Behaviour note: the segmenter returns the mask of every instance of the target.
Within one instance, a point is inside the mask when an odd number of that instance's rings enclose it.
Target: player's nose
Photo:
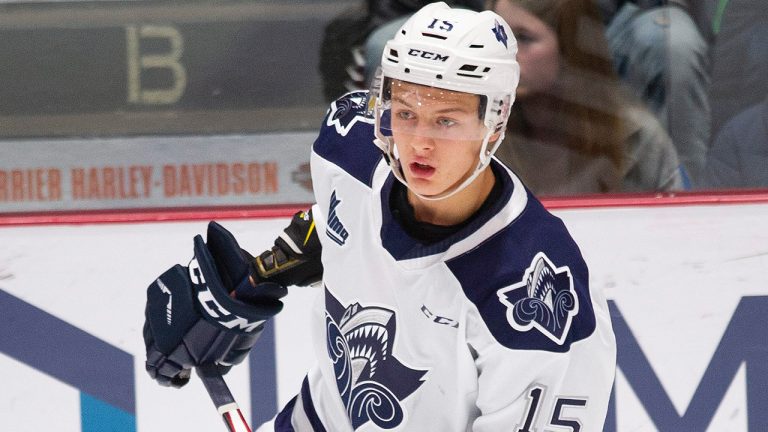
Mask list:
[[[425,151],[432,150],[435,146],[435,142],[434,137],[429,134],[429,132],[421,128],[415,131],[410,142],[411,147],[418,152],[419,151]]]

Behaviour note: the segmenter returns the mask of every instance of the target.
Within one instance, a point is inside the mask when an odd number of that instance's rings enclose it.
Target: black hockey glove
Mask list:
[[[273,282],[259,281],[252,264],[255,259],[240,248],[233,235],[214,221],[208,225],[207,244],[199,235],[194,238],[194,257],[188,267],[176,265],[164,273],[148,287],[143,334],[147,352],[146,371],[162,385],[180,387],[189,381],[191,368],[204,364],[219,364],[222,373],[226,373],[232,365],[242,362],[256,341],[263,327],[262,323],[283,309],[280,299],[287,293],[285,287]]]
[[[273,247],[259,255],[256,259],[255,266],[261,280],[269,280],[284,286],[308,286],[322,279],[323,269],[321,259],[321,246],[315,226],[311,210],[296,212],[291,220],[290,224],[275,241]]]

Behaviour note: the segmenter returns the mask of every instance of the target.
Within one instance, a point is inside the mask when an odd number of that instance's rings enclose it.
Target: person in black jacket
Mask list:
[[[712,111],[711,132],[713,137],[717,137],[722,127],[734,116],[748,107],[761,102],[764,95],[768,93],[768,81],[765,77],[768,66],[768,3],[764,0],[720,0],[721,7],[713,20],[713,29],[716,35],[712,51],[712,67],[710,97]]]
[[[410,15],[434,0],[366,0],[365,4],[358,8],[348,10],[334,19],[326,26],[321,49],[319,68],[323,83],[323,95],[329,103],[347,92],[369,88],[371,78],[379,65],[384,45],[394,34]],[[447,0],[446,4],[479,11],[484,10],[485,0]]]
[[[617,2],[618,7],[606,28],[606,37],[616,71],[631,93],[655,115],[673,140],[686,174],[686,187],[690,187],[701,179],[709,143],[710,105],[708,95],[710,61],[707,39],[695,19],[697,7],[690,0],[644,1],[637,0]]]
[[[768,96],[762,102],[751,106],[731,118],[720,130],[714,141],[708,157],[703,186],[713,188],[763,188],[768,187]]]

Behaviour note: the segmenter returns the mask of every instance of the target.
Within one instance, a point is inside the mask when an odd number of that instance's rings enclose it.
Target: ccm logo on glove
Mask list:
[[[232,313],[223,307],[215,298],[207,286],[198,262],[196,258],[193,258],[189,265],[189,276],[197,293],[197,299],[203,310],[212,318],[217,322],[226,328],[233,329],[237,328],[246,332],[251,332],[264,322],[264,320],[250,322],[246,319],[242,317]]]

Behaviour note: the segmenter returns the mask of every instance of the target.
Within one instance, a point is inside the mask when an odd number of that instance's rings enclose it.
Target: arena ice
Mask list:
[[[760,195],[741,197],[745,203],[719,203],[675,204],[656,206],[621,204],[601,208],[572,202],[578,208],[554,210],[570,228],[591,267],[590,282],[602,286],[609,300],[619,347],[619,364],[612,405],[605,430],[682,430],[733,431],[760,430],[768,424],[768,417],[760,407],[765,403],[764,340],[754,337],[768,311],[768,288],[765,277],[768,206]],[[0,430],[36,431],[55,423],[60,431],[102,431],[92,424],[109,424],[113,431],[126,432],[170,429],[217,430],[224,428],[198,380],[178,391],[157,386],[145,376],[140,332],[147,279],[189,253],[189,232],[203,232],[206,220],[154,222],[175,216],[144,214],[141,223],[99,223],[97,215],[87,224],[47,224],[21,225],[18,218],[0,228],[4,246],[0,255],[0,309],[6,317],[21,307],[24,314],[2,328],[0,369],[6,390],[0,398]],[[308,309],[319,289],[292,289],[285,308],[254,352],[250,367],[235,368],[226,378],[252,425],[267,419],[297,391],[309,360]],[[223,211],[217,219],[256,248],[269,246],[272,232],[285,224],[287,217],[261,218],[256,210],[245,220]],[[49,364],[73,362],[83,352],[93,352],[93,357],[78,360],[98,363],[105,359],[122,359],[105,365],[104,376],[93,377],[56,370]],[[26,349],[11,345],[30,338],[40,341],[39,333],[71,332],[79,335],[66,340],[72,342],[56,348],[28,342]],[[155,238],[166,246],[149,248],[140,238]],[[52,328],[39,328],[40,324],[56,323]],[[51,255],[69,258],[50,260]]]

